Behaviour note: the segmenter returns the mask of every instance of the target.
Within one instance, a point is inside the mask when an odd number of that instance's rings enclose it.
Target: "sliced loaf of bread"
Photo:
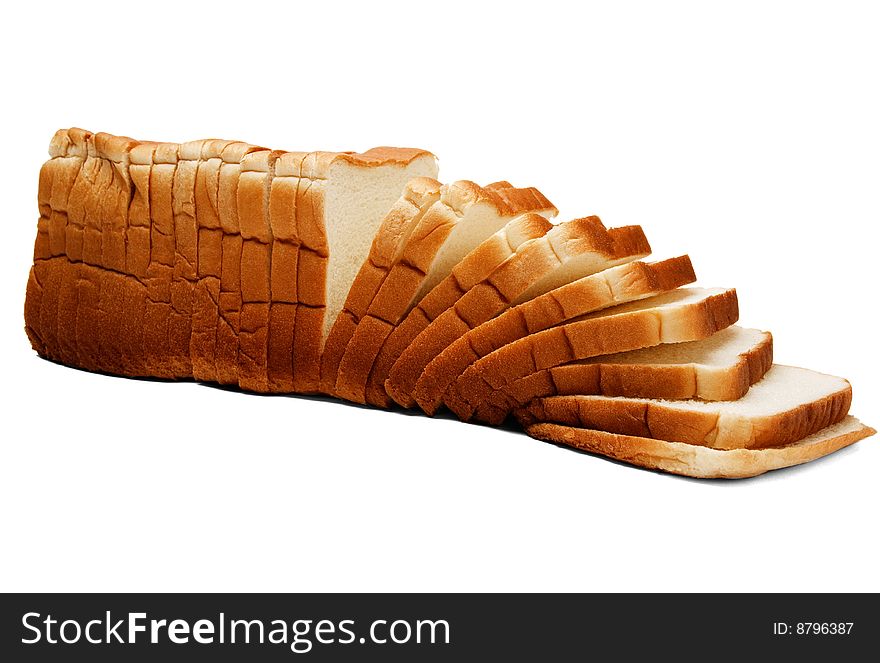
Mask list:
[[[537,420],[622,434],[704,446],[720,449],[763,448],[789,444],[843,419],[848,413],[852,398],[851,386],[847,380],[806,369],[775,364],[741,399],[734,401],[674,401],[602,396],[558,396],[536,399],[519,413],[521,421]]]
[[[664,344],[645,349],[582,360],[533,373],[494,393],[478,410],[476,418],[485,423],[500,424],[512,409],[529,404],[533,399],[555,396],[595,395],[674,400],[699,399],[713,401],[733,401],[745,395],[751,385],[762,379],[772,365],[773,357],[772,335],[768,332],[732,326],[705,339],[683,343]]]
[[[452,343],[426,366],[413,388],[413,395],[420,408],[432,415],[442,404],[445,393],[460,375],[472,364],[484,356],[516,340],[586,314],[626,302],[650,297],[692,282],[695,277],[689,257],[682,256],[655,263],[633,262],[579,279],[507,310],[499,316],[480,325]]]
[[[415,309],[394,331],[382,351],[397,359],[389,371],[381,370],[381,361],[375,364],[371,381],[384,381],[385,390],[396,402],[405,407],[412,407],[415,403],[412,392],[426,365],[459,337],[517,303],[528,300],[554,289],[560,285],[648,255],[651,248],[641,228],[636,226],[607,230],[598,217],[592,216],[573,220],[557,225],[542,237],[523,244],[517,251],[438,316],[415,315]]]
[[[427,212],[413,230],[400,256],[391,269],[357,326],[340,361],[334,395],[359,403],[365,402],[366,385],[374,362],[390,332],[422,298],[451,273],[453,268],[471,251],[522,213],[530,211],[546,216],[554,216],[557,209],[536,189],[511,190],[505,189],[485,189],[468,180],[442,186],[440,198]]]
[[[536,423],[526,426],[526,432],[534,438],[601,455],[632,465],[695,478],[744,478],[756,476],[769,471],[805,463],[828,455],[876,433],[874,429],[864,425],[856,418],[848,416],[841,421],[792,443],[776,448],[721,450],[701,446],[641,437],[631,436],[547,423]]]
[[[89,369],[125,375],[149,375],[235,382],[254,391],[317,391],[320,348],[385,213],[412,177],[437,175],[436,158],[426,151],[402,148],[375,148],[364,153],[281,153],[229,141],[203,140],[179,144],[140,142],[125,138],[73,129],[58,132],[50,145],[50,161],[41,176],[40,211],[33,274],[29,284],[26,324],[33,345],[42,355]],[[291,180],[286,192],[287,211],[272,204],[278,178]]]
[[[456,380],[454,392],[447,392],[445,403],[461,419],[470,419],[477,407],[487,400],[493,393],[532,373],[581,359],[644,348],[666,343],[675,343],[701,339],[735,323],[738,317],[736,290],[685,288],[579,317],[572,321],[519,339],[477,360]]]

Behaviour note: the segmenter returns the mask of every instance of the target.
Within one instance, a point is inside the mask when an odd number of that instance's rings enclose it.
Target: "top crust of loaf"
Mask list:
[[[558,214],[557,208],[537,189],[533,187],[524,188],[502,187],[498,186],[494,188],[484,187],[485,191],[492,197],[496,198],[500,208],[505,208],[514,213],[523,211],[540,212],[543,216],[551,218]],[[502,182],[504,184],[510,183]]]
[[[357,166],[368,167],[375,167],[396,164],[405,166],[420,158],[429,157],[436,160],[435,155],[428,151],[416,148],[406,148],[382,146],[377,146],[362,153],[348,152],[335,153],[335,158],[345,161]]]

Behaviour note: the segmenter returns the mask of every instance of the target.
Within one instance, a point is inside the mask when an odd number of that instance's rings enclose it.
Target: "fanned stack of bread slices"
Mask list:
[[[772,338],[767,332],[737,327],[738,303],[735,289],[685,287],[697,280],[687,255],[649,263],[650,246],[640,226],[607,229],[595,215],[553,223],[557,210],[539,190],[498,182],[484,186],[467,181],[440,184],[435,157],[425,150],[381,147],[362,153],[272,151],[237,141],[203,140],[180,144],[148,142],[74,129],[57,131],[40,174],[38,230],[25,307],[26,332],[40,356],[86,369],[121,375],[184,378],[235,385],[256,392],[321,393],[379,407],[419,408],[431,416],[445,407],[461,419],[489,424],[518,421],[529,435],[650,468],[696,477],[745,477],[818,458],[875,433],[848,414],[852,390],[847,380],[772,363]]]

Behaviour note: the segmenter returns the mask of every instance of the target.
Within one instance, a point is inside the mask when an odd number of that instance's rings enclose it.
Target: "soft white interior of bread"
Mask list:
[[[413,160],[409,165],[392,164],[372,167],[359,166],[342,160],[336,161],[330,168],[324,200],[324,220],[329,249],[326,282],[326,303],[322,339],[326,337],[345,301],[352,283],[368,254],[375,234],[385,215],[400,196],[409,180],[417,176],[437,177],[437,159],[427,155]]]
[[[578,255],[567,257],[557,267],[540,278],[534,283],[514,301],[514,305],[528,301],[557,288],[579,279],[634,260],[644,256],[636,255],[613,259],[602,253],[590,251]]]
[[[769,335],[759,330],[733,326],[722,330],[705,339],[689,342],[664,344],[638,350],[607,355],[583,360],[574,363],[587,364],[636,364],[667,365],[696,364],[715,367],[728,367],[737,363],[742,355],[752,351],[767,339]]]
[[[512,217],[499,215],[497,208],[488,203],[478,202],[466,208],[463,215],[458,219],[449,235],[435,256],[419,289],[408,306],[413,307],[432,289],[451,272],[452,268],[466,255],[478,245],[503,227]]]
[[[775,364],[742,398],[736,401],[672,401],[616,397],[594,396],[577,396],[576,398],[591,401],[618,401],[650,403],[656,405],[661,405],[665,408],[689,412],[704,412],[717,414],[722,421],[726,417],[766,417],[789,411],[803,405],[832,395],[850,388],[848,382],[842,378],[828,375],[802,368]]]

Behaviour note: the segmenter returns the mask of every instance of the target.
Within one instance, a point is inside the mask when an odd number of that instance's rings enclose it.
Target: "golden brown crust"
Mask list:
[[[408,165],[417,159],[425,157],[436,158],[431,152],[417,148],[409,148],[378,146],[369,149],[362,153],[350,152],[333,153],[329,152],[319,153],[325,155],[326,164],[324,168],[332,161],[337,160],[346,161],[355,165],[365,167],[374,167],[395,164]]]
[[[730,450],[717,450],[699,446],[543,423],[527,425],[526,432],[532,437],[615,459],[632,465],[695,478],[744,478],[756,476],[772,470],[805,463],[825,456],[876,433],[874,429],[863,425],[854,417],[847,417],[843,421],[792,444],[774,448],[755,450],[744,449]]]
[[[294,392],[293,363],[295,325],[298,300],[297,277],[300,242],[296,216],[296,193],[299,180],[299,166],[294,154],[282,153],[275,162],[269,201],[269,221],[273,240],[270,264],[271,269],[270,280],[271,295],[267,347],[267,373],[269,390],[275,392]]]
[[[635,262],[615,268],[611,271],[582,278],[510,309],[493,319],[478,326],[448,346],[424,368],[413,390],[413,396],[421,408],[430,415],[442,405],[444,397],[452,384],[472,363],[507,344],[533,333],[546,329],[581,315],[616,304],[664,292],[692,282],[696,279],[688,255],[654,263]]]
[[[220,154],[221,162],[218,177],[218,215],[222,233],[220,289],[218,300],[218,320],[215,336],[215,368],[217,379],[222,384],[239,384],[239,350],[241,327],[242,296],[241,287],[241,269],[243,241],[238,204],[238,190],[241,177],[241,162],[248,154],[266,150],[260,147],[241,142],[234,142],[225,146]]]
[[[268,360],[268,334],[271,285],[270,281],[273,238],[269,214],[271,183],[275,162],[280,153],[267,150],[249,152],[241,161],[241,172],[237,192],[239,221],[242,239],[241,268],[240,272],[242,304],[240,322],[238,370],[240,387],[251,391],[266,392],[269,388],[267,364]]]
[[[319,391],[320,381],[320,359],[326,298],[326,278],[329,248],[324,221],[324,199],[326,174],[337,155],[333,153],[316,152],[302,155],[299,161],[299,175],[296,206],[297,226],[301,241],[298,259],[297,290],[299,305],[296,313],[293,362],[294,368],[294,387],[297,392],[312,393]]]
[[[197,278],[193,292],[193,314],[190,347],[194,379],[202,381],[218,381],[216,358],[217,329],[219,322],[220,279],[222,268],[222,244],[223,234],[220,221],[219,188],[219,176],[222,163],[221,154],[230,141],[218,140],[207,140],[203,143],[196,171],[194,197],[197,228]]]

